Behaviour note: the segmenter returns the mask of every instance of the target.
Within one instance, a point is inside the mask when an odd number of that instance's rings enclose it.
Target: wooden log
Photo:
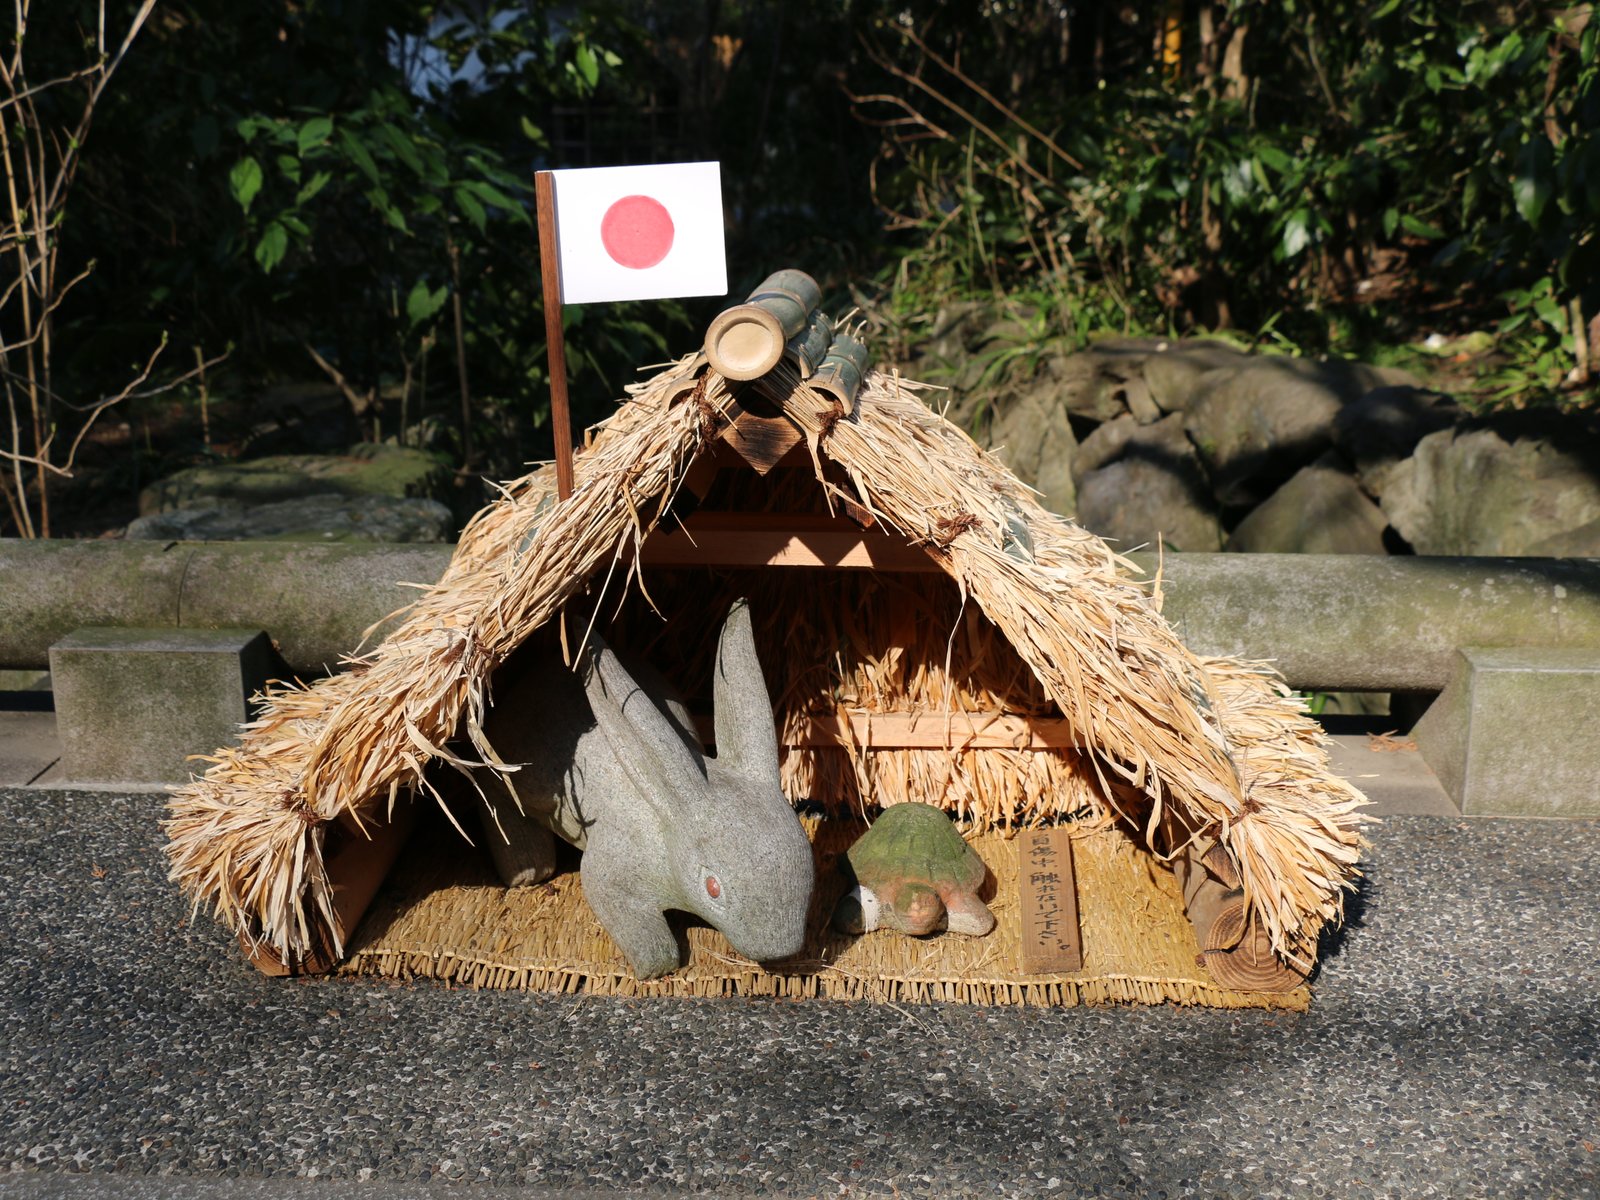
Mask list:
[[[718,314],[707,329],[704,350],[713,368],[729,380],[742,381],[764,376],[780,361],[789,340],[802,332],[820,300],[820,286],[806,273],[791,269],[773,273],[744,302]]]
[[[326,836],[340,842],[325,861],[325,868],[333,893],[333,906],[342,944],[348,948],[351,937],[410,835],[415,819],[415,802],[402,800],[395,805],[393,820],[381,826],[368,821],[364,832],[346,817],[335,823]],[[330,942],[324,939],[304,958],[287,961],[271,947],[261,943],[253,944],[241,933],[240,942],[251,964],[269,976],[325,974],[339,964],[339,958]]]
[[[1225,865],[1214,857],[1221,849],[1215,847],[1209,860],[1190,847],[1173,860],[1173,865],[1207,973],[1221,986],[1244,991],[1287,992],[1303,984],[1306,975],[1283,961],[1273,953],[1268,935],[1259,922],[1249,922],[1242,890],[1224,881],[1206,862],[1211,862],[1226,875],[1233,874],[1231,862]]]

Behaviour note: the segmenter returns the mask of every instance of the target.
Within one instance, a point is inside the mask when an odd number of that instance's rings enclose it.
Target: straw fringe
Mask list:
[[[1324,921],[1338,918],[1360,847],[1360,795],[1330,774],[1317,729],[1262,669],[1220,660],[1200,660],[1183,647],[1127,564],[1095,536],[1043,510],[1028,489],[962,433],[924,407],[908,382],[870,374],[855,417],[844,418],[835,400],[780,374],[765,382],[817,452],[841,466],[858,503],[927,549],[1024,662],[1039,700],[1057,707],[1080,733],[1080,750],[1053,754],[1004,750],[933,756],[906,752],[788,757],[785,789],[795,797],[848,787],[862,804],[928,798],[980,823],[1031,822],[1076,813],[1137,816],[1152,848],[1168,854],[1187,839],[1219,839],[1237,860],[1248,902],[1280,954],[1304,965]],[[553,472],[539,470],[513,483],[469,525],[443,578],[410,607],[390,638],[331,679],[272,692],[238,747],[219,750],[206,774],[175,793],[166,823],[172,876],[193,898],[245,935],[293,957],[336,932],[322,857],[322,824],[337,817],[380,818],[402,788],[432,791],[423,773],[435,757],[465,767],[447,744],[463,731],[485,762],[496,762],[481,732],[492,674],[519,645],[598,579],[621,594],[634,578],[633,552],[658,520],[696,454],[716,433],[732,393],[720,376],[706,374],[688,401],[674,405],[689,358],[639,386],[579,459],[574,497],[555,505]],[[1118,799],[1132,790],[1144,799],[1138,814],[1124,813]],[[933,757],[944,759],[942,788],[928,788]]]
[[[391,885],[359,932],[343,973],[402,979],[431,979],[470,988],[506,988],[625,997],[763,997],[906,1003],[953,1003],[1026,1006],[1129,1003],[1305,1010],[1310,998],[1305,986],[1281,993],[1244,992],[1217,985],[1198,963],[1198,949],[1170,872],[1149,870],[1149,859],[1117,831],[1084,832],[1074,838],[1084,962],[1079,973],[1031,975],[1022,972],[1018,844],[995,832],[971,840],[994,876],[996,929],[981,939],[948,936],[914,939],[883,932],[856,938],[834,934],[827,918],[843,886],[835,862],[862,830],[859,820],[812,822],[818,878],[805,949],[794,960],[763,967],[739,956],[716,930],[690,927],[687,966],[664,979],[639,981],[582,899],[581,881],[571,873],[533,889],[503,889],[479,855],[434,844],[398,863]]]

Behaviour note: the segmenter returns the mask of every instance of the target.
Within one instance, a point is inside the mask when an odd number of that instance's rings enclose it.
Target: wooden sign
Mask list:
[[[1019,877],[1022,906],[1022,971],[1028,974],[1073,973],[1083,968],[1071,836],[1067,826],[1055,827],[1025,831],[1018,839],[1020,859]]]

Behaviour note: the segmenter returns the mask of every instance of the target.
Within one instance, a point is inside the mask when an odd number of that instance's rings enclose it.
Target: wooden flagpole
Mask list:
[[[562,318],[562,297],[559,267],[553,177],[550,171],[538,171],[535,176],[536,205],[547,343],[552,427],[556,459],[558,495],[562,501],[570,497],[573,489],[573,451],[567,387],[567,371]]]

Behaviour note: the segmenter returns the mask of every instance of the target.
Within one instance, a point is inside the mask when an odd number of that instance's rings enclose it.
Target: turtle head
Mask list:
[[[919,883],[908,883],[899,890],[890,913],[884,920],[884,924],[893,924],[908,935],[920,936],[935,932],[943,927],[946,912],[944,904],[938,893],[932,887]]]
[[[857,885],[839,897],[833,916],[833,926],[840,932],[848,934],[860,934],[873,931],[879,927],[882,907],[875,893],[865,886]]]

